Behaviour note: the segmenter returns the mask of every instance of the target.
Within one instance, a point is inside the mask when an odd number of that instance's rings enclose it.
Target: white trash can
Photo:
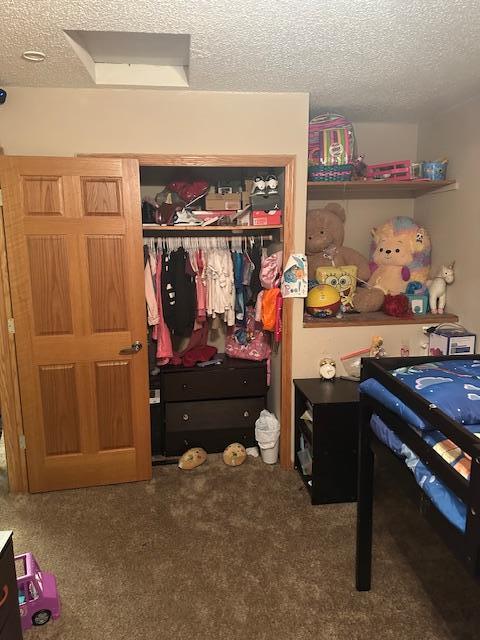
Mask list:
[[[278,459],[279,446],[280,426],[278,421],[275,415],[266,410],[262,410],[255,424],[255,436],[258,443],[263,461],[268,464],[275,464]]]

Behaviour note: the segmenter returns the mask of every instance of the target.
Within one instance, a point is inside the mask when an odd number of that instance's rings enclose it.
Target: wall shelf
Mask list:
[[[309,200],[324,200],[329,199],[333,200],[356,199],[383,199],[416,198],[429,193],[457,189],[458,185],[455,180],[435,181],[416,180],[402,181],[376,180],[358,180],[347,182],[307,182],[307,195]]]
[[[438,324],[448,322],[453,323],[458,322],[458,316],[452,313],[436,314],[419,314],[403,318],[390,316],[380,311],[377,312],[345,314],[343,318],[339,319],[335,317],[331,318],[323,318],[316,319],[304,313],[304,317],[303,328],[310,328],[323,329],[337,327],[372,326],[391,325],[411,325],[416,324],[425,325]]]
[[[245,232],[252,233],[257,233],[260,235],[264,235],[270,231],[283,229],[283,225],[254,226],[250,225],[226,226],[216,226],[212,225],[202,226],[185,226],[181,225],[171,226],[165,226],[154,224],[142,224],[144,235],[155,235],[172,234],[179,235],[187,233],[189,234],[214,235],[230,233],[234,235],[244,234]]]

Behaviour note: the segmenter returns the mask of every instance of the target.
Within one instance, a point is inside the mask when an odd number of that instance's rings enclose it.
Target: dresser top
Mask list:
[[[310,378],[308,379],[296,379],[293,381],[295,386],[313,405],[320,404],[354,403],[359,401],[358,383],[353,381],[346,380],[338,378],[332,381],[326,381],[319,378]]]

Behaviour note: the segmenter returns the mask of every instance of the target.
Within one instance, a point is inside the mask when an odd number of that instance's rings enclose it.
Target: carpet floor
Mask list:
[[[175,467],[156,468],[151,482],[37,495],[0,495],[1,529],[14,529],[15,552],[33,550],[43,567],[56,573],[63,606],[61,619],[26,633],[31,640],[217,640],[367,640],[371,639],[474,640],[480,637],[479,591],[428,526],[379,474],[376,498],[374,584],[370,593],[356,593],[354,584],[355,505],[311,506],[297,473],[250,459],[240,468],[227,468],[218,456],[211,456],[206,464],[191,472],[181,472]]]

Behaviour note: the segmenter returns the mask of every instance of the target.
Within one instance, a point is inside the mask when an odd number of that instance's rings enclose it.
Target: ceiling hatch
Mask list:
[[[71,46],[84,65],[96,85],[106,85],[156,87],[189,87],[188,75],[190,51],[190,34],[166,34],[154,33],[65,30],[65,34]]]

